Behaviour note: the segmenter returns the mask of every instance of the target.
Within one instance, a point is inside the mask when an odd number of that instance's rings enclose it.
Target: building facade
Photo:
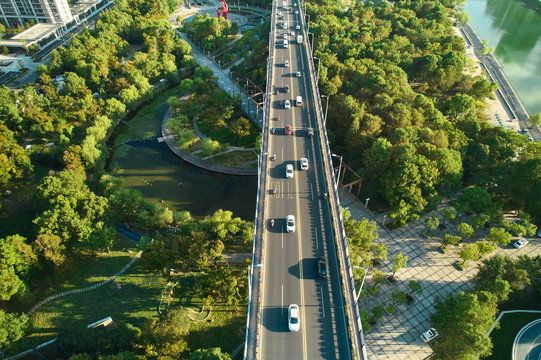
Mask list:
[[[67,0],[0,0],[0,22],[7,27],[13,28],[23,26],[25,22],[45,23],[62,24],[71,21],[73,17],[68,4]]]

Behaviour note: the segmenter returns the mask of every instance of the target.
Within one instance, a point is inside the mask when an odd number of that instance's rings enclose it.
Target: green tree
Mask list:
[[[438,218],[434,216],[429,216],[431,217],[426,218],[425,222],[425,226],[426,226],[428,230],[436,230],[439,224],[439,222]]]
[[[494,246],[491,244],[485,241],[475,243],[476,247],[477,245],[479,256],[479,258],[481,258],[493,252],[494,250]]]
[[[231,131],[240,138],[250,135],[250,133],[251,125],[249,120],[243,117],[241,117],[231,122],[230,127]]]
[[[232,358],[226,353],[222,353],[221,349],[219,348],[210,348],[206,349],[199,349],[190,354],[190,360],[229,360]]]
[[[505,246],[509,244],[511,240],[512,236],[503,228],[491,228],[489,232],[489,234],[486,239],[489,242],[495,245],[496,244],[503,246]]]
[[[456,218],[456,212],[451,209],[445,208],[440,211],[440,213],[443,218],[444,219],[443,224],[445,224],[445,222],[450,220],[454,221]]]
[[[410,297],[413,295],[421,295],[423,291],[422,285],[417,281],[415,280],[410,280],[408,283],[409,292],[407,296]]]
[[[456,245],[463,239],[459,236],[454,236],[449,234],[445,234],[442,242],[444,246],[451,245]]]
[[[491,205],[491,199],[489,194],[487,190],[477,186],[466,188],[463,192],[463,194],[459,197],[458,202],[461,211],[468,213],[470,212],[474,212],[478,214],[485,212],[490,209]]]
[[[407,298],[406,294],[396,289],[393,289],[392,294],[393,304],[398,305],[400,305],[407,302]]]
[[[384,243],[380,243],[376,245],[372,245],[372,250],[371,248],[372,254],[372,258],[374,265],[377,261],[377,263],[387,260],[387,252],[388,250]]]
[[[28,318],[25,314],[8,313],[3,310],[0,310],[0,344],[4,349],[24,336],[25,331],[27,326]]]
[[[467,223],[462,223],[457,226],[458,231],[461,233],[462,238],[470,238],[474,236],[475,236],[475,231],[472,226]]]
[[[541,113],[537,113],[530,116],[529,120],[532,125],[531,129],[534,126],[540,126],[541,124]]]
[[[377,269],[373,269],[372,276],[372,280],[374,283],[374,287],[375,289],[376,285],[381,285],[385,283],[385,273],[382,271]]]
[[[455,296],[450,294],[443,299],[436,297],[434,305],[436,312],[432,317],[433,323],[441,335],[440,339],[432,345],[438,359],[458,360],[475,359],[480,355],[485,356],[491,353],[492,345],[491,340],[486,335],[495,318],[497,310],[496,299],[490,293],[484,292],[467,293],[461,292]]]
[[[469,260],[475,261],[479,259],[479,251],[478,247],[474,244],[463,244],[459,253],[460,257],[462,260],[461,266],[466,268],[466,261]]]
[[[485,226],[486,223],[490,220],[490,216],[485,214],[479,214],[472,219],[472,223],[473,227],[477,228],[481,228]]]
[[[220,143],[217,141],[209,139],[206,139],[202,141],[202,145],[203,153],[206,155],[215,155],[219,152],[220,148]]]
[[[394,278],[397,271],[402,268],[405,268],[407,264],[408,257],[403,255],[404,254],[400,253],[397,255],[393,255],[392,260],[393,265],[392,270],[392,277]]]

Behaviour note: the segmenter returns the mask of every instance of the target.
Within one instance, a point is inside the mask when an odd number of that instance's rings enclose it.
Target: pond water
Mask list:
[[[214,173],[194,166],[186,162],[172,153],[165,143],[159,143],[155,140],[131,141],[124,145],[118,146],[111,154],[111,162],[125,180],[125,187],[137,189],[141,191],[145,199],[154,203],[160,203],[173,211],[187,210],[196,216],[202,216],[210,214],[219,209],[232,211],[234,215],[253,222],[256,201],[257,183],[257,176],[236,176]],[[153,131],[158,135],[161,120],[168,107],[163,105],[164,97],[158,96],[154,103],[144,107],[138,111],[150,115],[141,120],[136,120],[125,126],[118,127],[112,137],[112,142],[116,138],[137,138],[141,135],[150,136]]]
[[[489,46],[493,47],[495,54],[502,64],[505,73],[531,115],[541,111],[541,16],[534,11],[526,7],[522,2],[515,0],[466,0],[465,10],[471,15],[471,24],[477,32],[481,38],[489,41]]]

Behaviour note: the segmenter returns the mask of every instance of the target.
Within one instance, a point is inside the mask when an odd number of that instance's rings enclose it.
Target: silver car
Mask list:
[[[293,178],[294,174],[294,169],[292,164],[287,164],[286,167],[286,178],[290,179]]]
[[[286,218],[286,231],[289,232],[295,232],[295,217],[292,215],[288,215]]]
[[[308,170],[309,166],[308,161],[306,158],[301,158],[300,160],[300,164],[301,170],[306,170],[304,171]]]

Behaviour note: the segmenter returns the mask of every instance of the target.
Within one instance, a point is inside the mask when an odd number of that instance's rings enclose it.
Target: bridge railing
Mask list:
[[[269,37],[269,61],[267,61],[267,78],[264,99],[261,149],[258,158],[258,185],[254,225],[254,230],[252,260],[252,264],[250,268],[249,287],[244,353],[243,359],[256,359],[259,352],[260,320],[260,311],[261,281],[263,269],[261,265],[264,244],[263,233],[263,227],[266,207],[265,200],[266,181],[268,150],[268,128],[270,113],[268,110],[270,105],[272,88],[272,76],[273,66],[272,66],[275,47],[274,41],[275,23],[275,17],[271,15],[271,25]],[[272,14],[276,13],[277,1],[273,2]]]
[[[300,8],[303,36],[306,40],[306,45],[305,50],[309,65],[309,71],[312,81],[312,92],[316,106],[316,117],[319,129],[318,133],[322,150],[328,193],[330,194],[329,201],[331,205],[331,214],[333,222],[333,227],[335,231],[335,238],[339,251],[340,271],[342,282],[342,288],[347,306],[346,316],[348,323],[349,334],[352,341],[350,344],[352,351],[352,358],[359,358],[360,355],[365,360],[367,359],[364,337],[359,310],[358,303],[355,299],[355,286],[352,265],[350,259],[343,220],[339,202],[338,187],[338,183],[333,170],[332,158],[324,120],[324,114],[321,102],[321,96],[319,92],[318,81],[312,55],[313,50],[310,45],[305,22],[304,9]]]

